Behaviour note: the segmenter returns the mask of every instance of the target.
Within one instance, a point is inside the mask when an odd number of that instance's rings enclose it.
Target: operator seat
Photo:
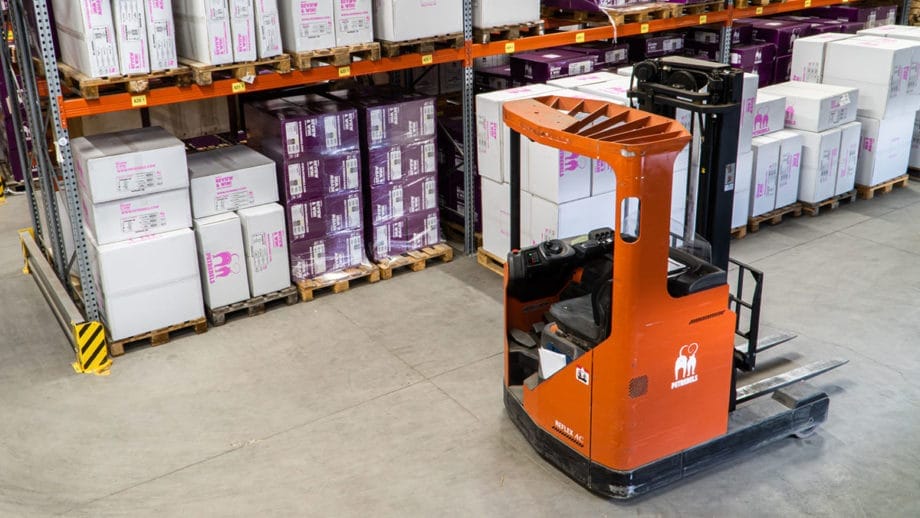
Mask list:
[[[610,335],[611,327],[612,277],[601,283],[591,292],[581,296],[559,301],[551,305],[549,312],[550,319],[556,322],[561,330],[589,343],[592,347],[602,342]]]

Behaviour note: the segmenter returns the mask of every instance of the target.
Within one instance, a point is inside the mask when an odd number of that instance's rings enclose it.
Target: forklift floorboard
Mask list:
[[[759,356],[763,371],[746,375],[741,385],[825,358],[847,359],[850,363],[808,382],[831,397],[827,421],[806,439],[783,439],[630,501],[611,500],[587,491],[535,453],[504,410],[502,391],[502,303],[500,278],[468,257],[308,303],[272,308],[259,317],[232,320],[204,334],[179,337],[171,347],[136,349],[114,360],[110,377],[76,375],[71,368],[73,354],[34,282],[24,274],[16,230],[30,225],[24,197],[10,195],[0,209],[0,459],[0,516],[195,516],[638,516],[920,516],[920,354],[916,353],[920,326],[920,183],[881,196],[848,204],[817,218],[797,218],[732,243],[733,255],[766,272],[763,337],[786,331],[798,337]]]

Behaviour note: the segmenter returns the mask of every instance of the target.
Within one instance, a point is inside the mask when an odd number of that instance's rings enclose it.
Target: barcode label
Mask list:
[[[354,234],[348,238],[349,258],[348,260],[349,264],[355,264],[361,262],[362,258],[362,251],[363,241],[360,234]]]
[[[334,149],[339,147],[339,133],[337,117],[335,116],[328,116],[323,118],[323,124],[325,133],[326,147],[328,149]]]
[[[307,223],[304,210],[304,206],[301,204],[296,204],[291,207],[291,214],[292,232],[295,238],[301,238],[306,235],[307,229]]]
[[[299,163],[295,163],[288,166],[289,191],[291,198],[296,198],[302,195],[304,191],[303,186],[304,181],[303,176],[303,166]]]
[[[436,150],[434,142],[430,143],[423,144],[423,173],[432,173],[436,172],[437,163],[436,158]]]
[[[223,0],[211,0],[209,8],[210,14],[209,18],[213,21],[221,21],[225,18],[226,14],[226,2]]]
[[[437,207],[436,184],[434,178],[430,178],[424,181],[425,209],[433,209]]]
[[[569,75],[577,75],[587,73],[593,70],[593,61],[584,61],[582,62],[571,63],[569,66]]]
[[[360,228],[360,205],[358,196],[348,197],[346,204],[346,208],[347,228]]]
[[[370,112],[371,130],[371,142],[379,142],[385,138],[385,133],[383,117],[384,115],[382,110],[374,110]]]
[[[309,39],[312,38],[319,38],[331,33],[331,23],[328,21],[317,21],[315,22],[311,22],[303,23],[300,28],[300,37]]]
[[[299,154],[302,150],[300,130],[299,124],[296,122],[289,122],[285,124],[285,133],[287,153],[289,156]]]
[[[314,275],[319,275],[326,272],[326,256],[325,243],[321,241],[317,241],[313,246],[311,251]]]
[[[403,190],[401,186],[393,188],[390,193],[390,213],[392,218],[399,218],[404,215],[403,196]]]
[[[232,4],[234,11],[234,17],[241,18],[247,17],[251,16],[251,11],[253,4],[250,0],[233,0]]]
[[[426,227],[427,241],[425,244],[425,246],[433,245],[439,242],[438,218],[437,214],[430,214],[426,219]]]
[[[389,181],[395,181],[402,178],[402,171],[401,148],[397,147],[388,152],[388,177]]]
[[[152,25],[153,41],[155,46],[159,46],[167,43],[169,38],[167,25],[167,21],[154,21]]]
[[[821,160],[821,164],[819,174],[820,178],[826,178],[830,173],[830,151],[825,151],[822,156]]]
[[[359,182],[358,161],[357,157],[346,158],[345,164],[346,184],[347,190],[359,189]]]
[[[422,109],[422,135],[434,135],[435,131],[435,107],[433,103],[426,103]]]
[[[375,237],[374,242],[374,248],[375,254],[377,259],[388,256],[389,247],[389,225],[381,225],[374,228],[374,234]]]

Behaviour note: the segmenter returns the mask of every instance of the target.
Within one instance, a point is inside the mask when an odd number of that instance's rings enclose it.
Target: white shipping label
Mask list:
[[[237,18],[244,18],[252,16],[252,12],[253,4],[251,0],[229,0],[233,11],[232,13],[232,17]]]
[[[436,183],[434,178],[429,178],[424,182],[425,204],[425,209],[433,209],[437,207]]]
[[[155,207],[152,212],[144,212],[123,214],[121,221],[122,234],[141,234],[166,225],[166,217],[164,212],[157,212]]]
[[[327,18],[328,19],[314,20],[302,20],[299,31],[301,39],[314,39],[326,36],[332,33],[332,20]]]
[[[325,133],[326,149],[334,149],[340,146],[339,135],[338,120],[336,116],[328,116],[323,118],[323,124]]]
[[[371,141],[375,143],[383,140],[386,136],[384,122],[384,111],[381,109],[375,109],[370,111]]]
[[[375,227],[374,232],[375,239],[374,242],[374,248],[375,254],[378,258],[386,256],[390,248],[389,241],[389,226],[385,224]]]
[[[578,75],[590,72],[593,70],[593,61],[587,60],[589,61],[585,61],[573,63],[570,64],[568,70],[569,75]]]
[[[288,177],[289,193],[291,198],[296,198],[302,195],[304,191],[304,186],[303,165],[300,163],[293,163],[288,166]]]
[[[116,182],[116,191],[120,193],[142,193],[152,188],[158,187],[163,184],[162,172],[155,169],[149,169],[143,166],[137,167],[131,167],[125,162],[116,162],[115,166],[116,168],[115,178]]]
[[[285,131],[286,146],[288,155],[296,155],[302,152],[302,148],[300,126],[298,122],[289,122],[284,125]]]
[[[347,227],[354,229],[360,228],[360,198],[356,196],[352,197],[349,197],[346,203],[346,207]]]
[[[433,142],[424,144],[423,149],[423,173],[435,173],[437,166],[435,145]]]
[[[401,186],[397,186],[390,191],[390,212],[391,218],[401,218],[404,214],[403,190]]]
[[[296,204],[291,206],[291,230],[296,240],[297,239],[304,237],[309,229],[307,227],[308,223],[305,215],[304,206],[301,204]]]
[[[435,107],[433,102],[431,103],[426,103],[422,109],[422,134],[427,136],[428,135],[435,135]]]
[[[348,237],[349,255],[349,264],[354,264],[362,261],[362,255],[363,241],[360,234],[356,234]]]
[[[358,189],[360,180],[359,178],[358,157],[349,157],[345,161],[346,188],[349,190],[354,190]]]
[[[401,147],[395,147],[388,152],[388,180],[392,182],[402,178],[402,162]]]
[[[319,275],[326,272],[326,256],[325,243],[322,241],[318,241],[312,246],[311,255],[313,266],[313,275]]]
[[[212,21],[216,22],[224,20],[227,15],[226,0],[210,0],[209,5],[209,14],[208,18]]]
[[[251,236],[250,243],[250,258],[252,265],[253,272],[260,273],[268,269],[271,263],[270,240],[270,236],[266,233],[256,233]]]
[[[242,189],[232,190],[227,192],[223,192],[218,191],[215,196],[215,211],[222,212],[232,211],[252,206],[255,202],[255,197],[253,192],[249,189],[241,188]]]
[[[426,231],[427,237],[425,246],[430,246],[436,244],[440,241],[439,236],[438,222],[439,223],[437,214],[431,214],[426,219]]]

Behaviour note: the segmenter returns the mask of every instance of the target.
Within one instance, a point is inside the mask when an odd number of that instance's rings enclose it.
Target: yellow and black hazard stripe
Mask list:
[[[100,322],[93,321],[74,325],[74,334],[77,345],[77,360],[73,367],[77,372],[84,373],[103,374],[107,372],[112,362],[109,356],[104,327]]]

